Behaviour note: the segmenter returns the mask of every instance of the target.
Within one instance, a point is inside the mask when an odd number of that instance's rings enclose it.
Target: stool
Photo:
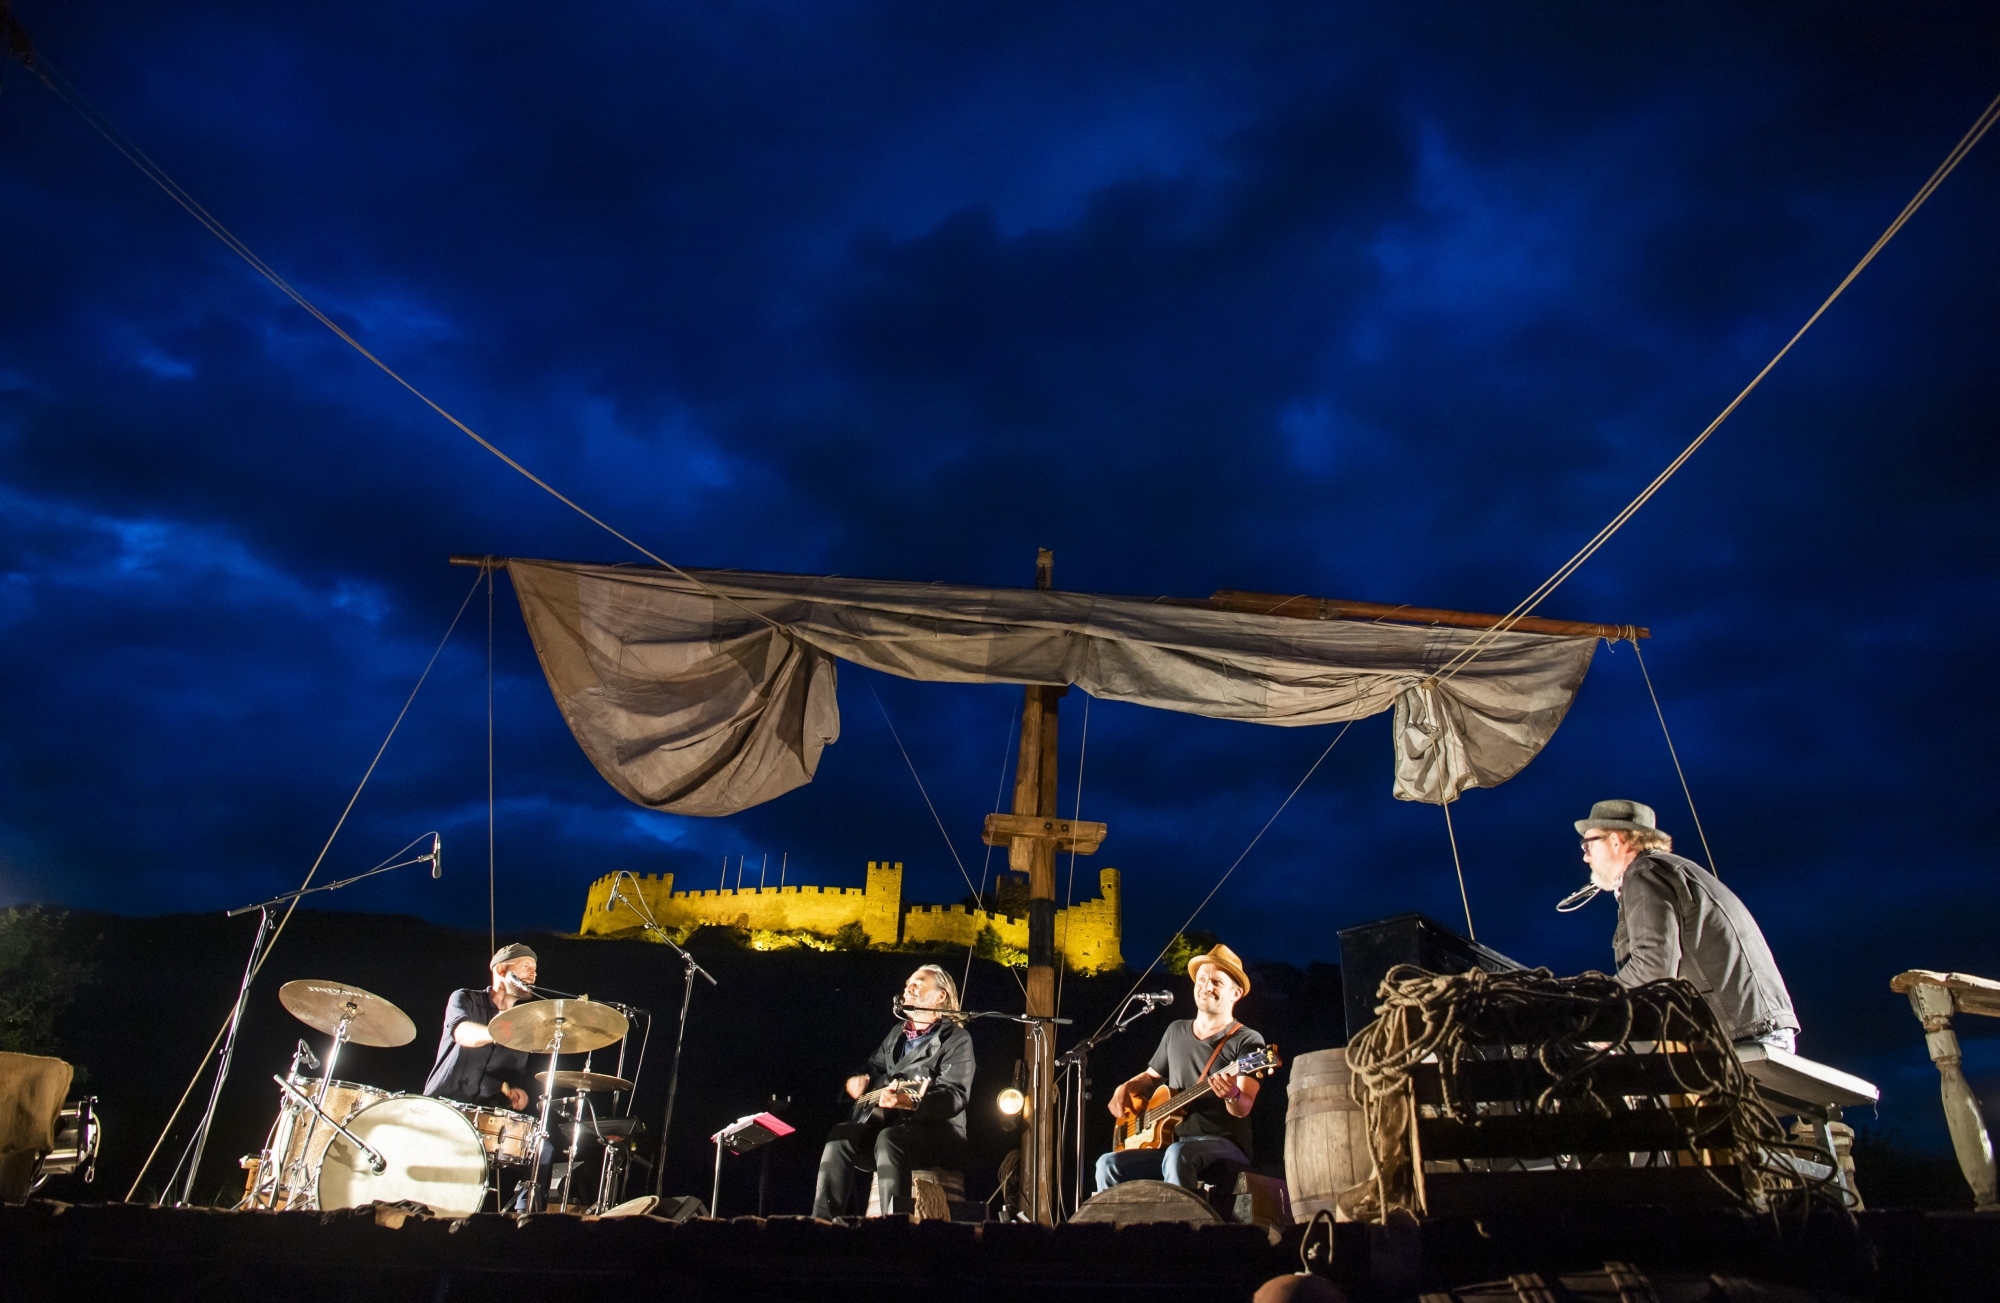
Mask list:
[[[964,1176],[962,1172],[942,1169],[917,1169],[912,1172],[912,1193],[916,1210],[913,1219],[920,1222],[933,1220],[948,1221],[953,1219],[952,1204],[964,1202]],[[866,1217],[881,1217],[879,1189],[871,1174]]]

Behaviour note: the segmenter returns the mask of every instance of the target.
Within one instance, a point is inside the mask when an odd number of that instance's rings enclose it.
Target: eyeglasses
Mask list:
[[[1598,842],[1606,840],[1606,836],[1603,833],[1595,836],[1585,836],[1580,839],[1580,846],[1583,851],[1588,853],[1592,844]]]

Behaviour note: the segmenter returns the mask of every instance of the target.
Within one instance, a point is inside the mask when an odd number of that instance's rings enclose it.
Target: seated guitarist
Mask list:
[[[957,984],[940,966],[927,963],[910,975],[901,994],[907,1018],[892,1029],[862,1070],[845,1080],[847,1097],[856,1101],[850,1122],[834,1126],[823,1149],[812,1215],[824,1219],[860,1212],[866,1191],[853,1180],[857,1171],[873,1173],[883,1215],[905,1215],[915,1212],[910,1173],[917,1168],[958,1165],[966,1149],[965,1109],[975,1073],[974,1048],[967,1028],[930,1010],[958,1010]]]
[[[1254,1077],[1214,1071],[1216,1065],[1229,1066],[1265,1044],[1264,1037],[1233,1019],[1234,1005],[1252,989],[1238,956],[1224,944],[1189,960],[1188,973],[1194,984],[1195,1019],[1174,1021],[1165,1031],[1148,1069],[1118,1087],[1108,1104],[1113,1117],[1123,1119],[1129,1111],[1147,1103],[1163,1082],[1175,1094],[1208,1081],[1211,1090],[1186,1108],[1176,1128],[1174,1142],[1162,1148],[1115,1149],[1099,1158],[1096,1168],[1096,1189],[1100,1193],[1123,1180],[1157,1179],[1192,1188],[1203,1169],[1223,1162],[1239,1170],[1250,1168],[1252,1147],[1250,1117],[1261,1083]]]

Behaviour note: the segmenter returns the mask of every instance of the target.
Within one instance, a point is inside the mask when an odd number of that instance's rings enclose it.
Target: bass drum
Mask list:
[[[436,1098],[399,1095],[364,1108],[346,1123],[347,1129],[381,1155],[387,1166],[378,1174],[367,1157],[343,1136],[336,1136],[326,1152],[317,1183],[318,1208],[326,1210],[365,1206],[373,1202],[413,1201],[426,1205],[440,1216],[466,1217],[482,1209],[487,1194],[488,1160],[479,1134],[459,1110]]]

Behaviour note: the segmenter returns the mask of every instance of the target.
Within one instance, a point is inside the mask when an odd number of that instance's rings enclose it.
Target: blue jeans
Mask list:
[[[1096,1165],[1096,1190],[1100,1193],[1120,1182],[1141,1179],[1157,1179],[1192,1189],[1202,1170],[1220,1162],[1230,1164],[1239,1170],[1247,1170],[1251,1165],[1245,1154],[1231,1139],[1214,1136],[1193,1136],[1159,1149],[1112,1151],[1101,1156]]]

